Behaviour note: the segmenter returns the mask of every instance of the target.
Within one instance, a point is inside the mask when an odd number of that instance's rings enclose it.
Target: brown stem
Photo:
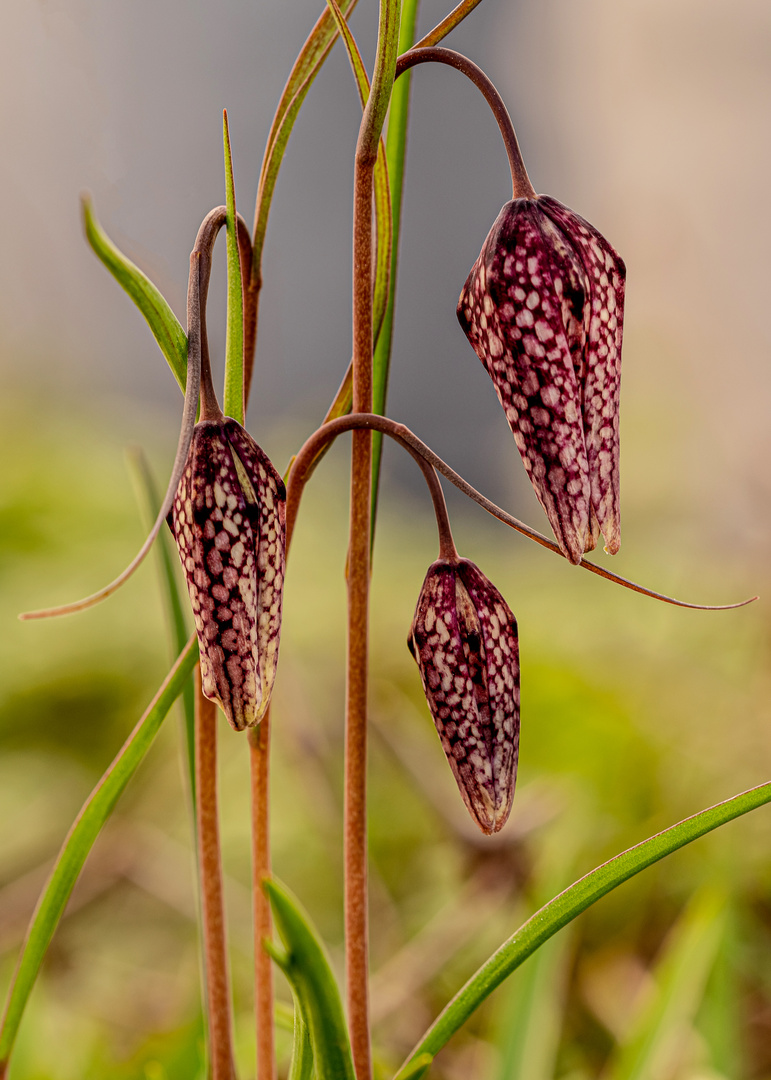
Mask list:
[[[202,910],[206,998],[209,1040],[209,1074],[212,1080],[235,1080],[231,1035],[231,1015],[218,818],[217,787],[217,705],[203,695],[199,666],[196,670],[195,727],[195,754],[199,859]]]
[[[511,528],[563,558],[565,557],[556,543],[496,505],[469,484],[404,425],[377,414],[360,414],[340,417],[325,424],[310,436],[293,461],[287,488],[287,543],[293,531],[304,487],[321,451],[342,432],[364,426],[383,432],[424,460],[490,514]],[[638,593],[678,607],[700,610],[730,610],[744,606],[759,599],[755,596],[739,602],[725,605],[707,605],[684,602],[649,589],[593,563],[582,560],[579,566],[596,575]]]
[[[511,173],[513,198],[536,198],[536,194],[526,170],[511,119],[502,98],[488,76],[473,62],[461,54],[449,49],[437,47],[420,48],[416,47],[401,55],[397,60],[396,77],[415,65],[427,62],[439,62],[450,66],[466,75],[482,93],[494,114],[505,143]]]
[[[260,724],[250,729],[248,735],[251,777],[252,835],[252,875],[255,985],[255,1015],[257,1046],[257,1080],[275,1080],[276,1072],[273,1019],[273,979],[272,960],[263,947],[263,941],[272,938],[272,923],[270,905],[262,886],[263,881],[271,875],[269,835],[269,770],[270,706]]]

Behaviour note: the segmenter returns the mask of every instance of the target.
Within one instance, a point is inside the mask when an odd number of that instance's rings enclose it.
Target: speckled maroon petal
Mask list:
[[[616,553],[620,548],[619,428],[620,370],[626,269],[623,261],[616,251],[592,225],[553,198],[542,195],[537,202],[544,213],[567,233],[573,246],[583,263],[589,283],[589,296],[587,306],[587,339],[585,353],[585,373],[582,380],[582,411],[588,459],[592,504],[609,553]]]
[[[234,421],[198,423],[195,430],[190,455],[172,509],[172,524],[187,582],[199,641],[202,684],[206,696],[218,701],[236,731],[258,723],[267,707],[274,676],[279,634],[284,551],[283,517],[283,489],[261,451]]]
[[[471,561],[463,559],[459,562],[458,573],[478,616],[487,671],[487,681],[492,741],[492,768],[495,788],[494,801],[495,832],[499,830],[509,817],[515,790],[518,760],[520,725],[520,680],[518,631],[516,619],[501,594]]]
[[[514,788],[519,724],[518,693],[518,662],[516,654],[516,624],[499,594],[471,563],[462,560],[463,571],[456,565],[441,560],[430,566],[420,595],[408,643],[419,666],[424,692],[446,755],[467,808],[484,833],[498,832],[509,815]],[[511,655],[513,661],[506,675],[502,669]],[[464,583],[464,576],[471,582],[473,595]],[[516,710],[509,709],[516,693]],[[514,644],[512,653],[511,625],[514,629]]]
[[[581,416],[580,392],[572,354],[581,354],[582,323],[574,309],[582,303],[580,268],[571,263],[569,248],[555,246],[553,236],[543,232],[534,200],[517,200],[504,205],[467,280],[458,303],[457,315],[470,343],[491,376],[527,470],[563,552],[574,563],[581,561],[589,529],[590,494],[589,473]]]
[[[263,716],[271,695],[275,679],[280,639],[285,564],[286,494],[283,480],[266,455],[242,427],[232,420],[227,420],[225,428],[232,450],[244,465],[253,485],[260,511],[257,550],[257,587],[256,608],[258,652],[257,656],[262,695],[262,705],[257,711],[256,723]]]

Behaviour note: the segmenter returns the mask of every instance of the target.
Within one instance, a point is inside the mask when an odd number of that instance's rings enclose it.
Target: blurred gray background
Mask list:
[[[660,521],[662,544],[671,536],[715,553],[727,548],[761,566],[768,546],[770,424],[768,285],[771,82],[771,4],[766,0],[486,0],[447,42],[484,66],[508,102],[534,184],[590,219],[623,254],[628,267],[622,434],[625,515]],[[137,1],[129,5],[86,0],[5,0],[0,41],[0,122],[5,137],[0,167],[3,258],[0,270],[0,359],[6,391],[29,403],[29,388],[67,404],[82,397],[104,405],[127,430],[140,409],[149,412],[172,453],[180,405],[179,393],[142,319],[87,247],[81,234],[78,193],[88,188],[106,231],[147,271],[182,315],[189,253],[201,217],[223,198],[220,124],[223,105],[229,109],[239,207],[251,223],[259,167],[272,112],[297,51],[322,7],[320,0]],[[541,521],[488,378],[461,333],[453,313],[461,285],[509,189],[506,158],[495,124],[475,89],[452,70],[423,66],[414,76],[390,409],[475,483],[535,523]],[[352,157],[360,112],[346,58],[338,43],[301,112],[280,177],[267,236],[255,391],[249,420],[255,435],[289,424],[278,458],[322,418],[350,352]],[[223,255],[209,304],[213,353],[221,360],[223,339]],[[351,22],[371,65],[376,3],[360,0]],[[448,11],[448,0],[423,0],[419,29],[424,33]],[[389,469],[404,481],[412,470],[389,454]]]

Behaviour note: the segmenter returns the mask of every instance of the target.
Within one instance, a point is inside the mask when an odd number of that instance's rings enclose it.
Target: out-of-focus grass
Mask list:
[[[769,778],[767,619],[762,606],[719,614],[677,610],[619,590],[531,546],[473,509],[455,518],[458,546],[498,585],[519,618],[522,656],[522,737],[519,787],[510,823],[495,840],[481,837],[467,818],[430,722],[405,639],[420,586],[436,547],[426,499],[395,493],[386,480],[376,548],[372,606],[371,900],[374,1028],[381,1062],[395,1065],[461,981],[539,904],[592,866],[691,812]],[[78,807],[162,679],[169,654],[155,572],[151,564],[100,609],[46,624],[18,624],[17,611],[87,593],[113,576],[141,542],[140,518],[122,458],[124,435],[93,416],[42,417],[32,440],[22,402],[7,405],[0,427],[4,473],[0,486],[0,565],[3,674],[0,695],[0,991],[7,987],[23,931],[48,867]],[[762,810],[653,868],[584,915],[534,967],[524,967],[438,1059],[431,1076],[452,1080],[585,1078],[618,1061],[661,995],[688,983],[681,1010],[646,1078],[760,1080],[771,1075],[771,922],[768,812]],[[195,1077],[201,1068],[196,909],[180,732],[171,718],[92,855],[54,942],[22,1029],[10,1080]],[[347,505],[344,449],[329,454],[308,491],[289,566],[281,663],[274,708],[273,840],[276,871],[303,899],[341,970],[341,769]],[[249,816],[245,742],[221,726],[222,813],[241,1076],[250,1076],[253,1046],[250,987]],[[709,560],[710,538],[673,560],[655,520],[637,520],[631,507],[618,571],[689,599],[724,602],[763,588],[766,582],[743,580],[741,567]],[[710,885],[728,897],[714,960],[697,985],[670,971],[693,896]],[[279,467],[294,443],[279,432],[259,437]],[[515,1033],[527,1015],[526,1045]]]

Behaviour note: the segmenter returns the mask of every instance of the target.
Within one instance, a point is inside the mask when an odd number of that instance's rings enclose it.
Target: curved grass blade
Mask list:
[[[261,260],[271,203],[279,171],[290,135],[301,106],[315,78],[328,55],[338,35],[338,31],[331,12],[325,9],[307,39],[291,71],[277,108],[269,135],[262,166],[256,203],[253,242],[252,280],[259,286],[261,279]],[[340,7],[346,16],[354,9],[357,0],[341,0]]]
[[[481,2],[481,0],[462,0],[437,26],[414,45],[418,48],[432,46],[437,44],[441,41],[467,17]]]
[[[223,110],[223,133],[226,187],[227,301],[226,343],[224,401],[224,412],[243,426],[244,422],[244,297],[242,273],[237,230],[236,205],[232,157],[227,113]]]
[[[376,338],[373,363],[373,411],[385,416],[392,344],[400,237],[411,78],[409,68],[394,84],[391,100],[386,141],[386,162],[391,191],[392,234],[390,268],[386,309],[380,331]],[[374,546],[375,529],[384,436],[378,432],[372,435],[372,476],[371,545]],[[398,48],[399,53],[407,51],[414,40],[419,0],[403,0],[402,7]]]
[[[292,1057],[287,1080],[312,1080],[313,1074],[313,1055],[307,1023],[304,1018],[300,1001],[295,997]]]
[[[26,1004],[40,969],[43,958],[83,865],[98,835],[123,791],[149,748],[163,721],[198,660],[197,638],[193,634],[143,716],[85,803],[67,836],[32,918],[10,990],[0,1030],[0,1078],[5,1075],[10,1055]]]
[[[174,646],[174,655],[178,655],[184,648],[191,633],[186,616],[189,606],[181,590],[181,584],[177,571],[179,564],[175,546],[168,532],[163,532],[156,549],[160,563],[163,586],[164,605]],[[153,475],[146,457],[140,448],[133,448],[129,454],[129,461],[136,478],[137,486],[146,511],[145,517],[149,519],[148,528],[160,510],[161,500]],[[195,778],[194,718],[194,685],[191,677],[184,684],[182,692],[187,767],[193,813],[193,826],[195,830],[196,783]]]
[[[744,792],[688,818],[618,855],[577,881],[538,911],[486,961],[448,1004],[396,1074],[394,1080],[405,1080],[412,1062],[422,1053],[436,1054],[490,993],[545,942],[599,899],[636,874],[666,856],[727,822],[771,801],[771,781]]]
[[[385,145],[380,138],[374,174],[374,184],[376,219],[376,255],[373,297],[373,339],[378,340],[387,307],[391,275],[391,261],[393,226],[388,170]],[[369,81],[360,52],[341,10],[337,0],[327,0],[346,48],[363,109],[366,105],[370,89]]]
[[[326,951],[306,912],[285,886],[273,879],[264,881],[263,887],[270,902],[274,920],[284,945],[285,951],[270,942],[262,943],[288,979],[308,1028],[314,1058],[315,1080],[355,1080],[350,1043],[339,992]]]
[[[183,393],[185,393],[187,362],[187,338],[184,330],[165,299],[157,288],[142,271],[119,250],[102,229],[96,218],[90,196],[82,195],[83,222],[87,239],[95,253],[139,308],[149,325]]]

